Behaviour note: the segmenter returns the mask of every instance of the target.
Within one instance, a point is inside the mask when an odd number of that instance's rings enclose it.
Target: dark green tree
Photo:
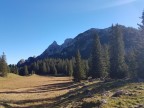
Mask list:
[[[125,55],[124,44],[122,32],[121,33],[120,26],[118,25],[114,26],[112,26],[112,29],[110,39],[110,77],[115,79],[119,79],[127,77],[128,73],[127,75],[128,71],[126,70],[128,70],[127,66],[125,62]]]
[[[139,25],[139,29],[142,31],[144,31],[144,11],[143,11],[141,19],[142,19],[141,23],[143,24],[137,24]]]
[[[6,61],[6,56],[3,52],[3,54],[0,58],[0,74],[2,77],[6,77],[8,72],[8,67]]]
[[[47,62],[46,68],[47,66],[47,73],[50,73],[50,67],[48,63]]]
[[[71,76],[73,75],[73,67],[71,59],[68,63],[68,75]]]
[[[36,66],[35,69],[37,70],[34,70],[38,73],[40,69],[39,62],[36,62]]]
[[[102,59],[103,62],[104,69],[103,74],[104,78],[105,77],[109,76],[110,70],[110,57],[109,50],[109,46],[105,44],[102,49],[103,49],[102,51],[103,55],[102,53],[103,56],[102,58],[103,60]]]
[[[42,70],[43,74],[47,74],[47,70],[46,63],[44,61],[42,64]]]
[[[24,68],[24,74],[25,76],[29,75],[29,73],[27,65],[25,65]]]
[[[68,63],[65,62],[64,65],[64,71],[65,75],[69,75],[68,70]]]
[[[85,75],[84,70],[82,65],[81,56],[79,50],[78,50],[76,54],[75,60],[76,60],[75,68],[74,75],[74,81],[79,82],[84,79],[86,78],[86,73]]]
[[[19,71],[16,65],[15,70],[15,74],[19,75]]]
[[[35,72],[33,69],[31,73],[32,75],[36,73]]]
[[[104,69],[102,61],[102,58],[101,45],[99,38],[100,37],[96,34],[94,37],[93,48],[92,48],[91,63],[91,70],[90,68],[91,73],[90,71],[92,78],[99,78],[104,77],[104,72],[103,74]]]
[[[89,67],[88,60],[85,60],[83,63],[84,69],[86,76],[87,79],[89,75]]]
[[[141,45],[143,46],[140,46],[137,56],[138,64],[138,76],[139,78],[143,78],[144,80],[144,40],[141,40],[143,44]],[[141,19],[142,19],[142,23],[141,21],[142,24],[139,24],[139,27],[141,34],[142,39],[144,39],[144,11],[143,11]]]
[[[56,76],[57,76],[58,73],[56,68],[54,64],[53,70],[54,72],[55,77]]]
[[[137,76],[138,68],[138,64],[136,58],[136,52],[133,48],[133,50],[127,51],[126,60],[127,64],[129,68],[128,71],[129,69],[129,77],[132,78],[136,78]]]

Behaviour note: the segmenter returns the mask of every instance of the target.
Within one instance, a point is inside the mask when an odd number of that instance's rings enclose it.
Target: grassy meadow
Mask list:
[[[74,83],[72,82],[72,78],[68,77],[62,77],[42,76],[34,75],[26,77],[18,76],[13,74],[9,74],[7,78],[0,78],[0,108],[143,108],[144,102],[144,83],[142,82],[138,82],[127,80],[114,80],[107,82],[105,82],[97,80],[83,81],[80,83]],[[112,96],[118,91],[123,91],[124,93],[119,96]]]

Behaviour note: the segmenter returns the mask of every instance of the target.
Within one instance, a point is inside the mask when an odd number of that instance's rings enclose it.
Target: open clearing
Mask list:
[[[44,104],[47,104],[47,106],[55,101],[55,98],[68,92],[70,88],[68,88],[72,83],[71,79],[68,77],[51,77],[41,76],[35,75],[27,77],[23,77],[12,74],[11,74],[7,77],[9,78],[0,78],[0,107],[14,107],[12,108],[21,107],[32,107]]]
[[[41,76],[35,75],[27,77],[23,77],[12,74],[11,74],[6,78],[0,78],[0,108],[99,108],[97,107],[104,108],[144,108],[144,82],[138,82],[130,80],[114,80],[106,82],[97,80],[97,79],[89,81],[84,81],[80,83],[73,83],[71,78],[67,77],[59,77]],[[119,91],[123,93],[118,96],[113,96],[114,94],[118,92]],[[105,102],[102,105],[101,102]]]

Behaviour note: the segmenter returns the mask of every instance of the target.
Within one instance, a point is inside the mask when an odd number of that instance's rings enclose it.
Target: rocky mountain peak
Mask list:
[[[49,46],[58,46],[57,42],[56,41],[52,41],[54,42]]]
[[[65,40],[64,43],[68,43],[72,41],[74,39],[71,38],[69,38]]]

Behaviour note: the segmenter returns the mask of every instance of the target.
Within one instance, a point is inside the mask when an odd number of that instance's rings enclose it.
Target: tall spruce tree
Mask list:
[[[8,72],[8,67],[6,61],[6,56],[3,52],[3,54],[0,58],[0,74],[2,77],[6,77]]]
[[[90,71],[92,78],[99,78],[103,77],[104,74],[103,73],[104,69],[103,68],[102,58],[101,45],[99,38],[100,37],[96,34],[94,37],[94,41],[92,50],[91,63],[91,70],[90,68],[91,73]]]
[[[109,46],[105,44],[102,49],[104,49],[102,51],[103,55],[102,53],[103,57],[102,56],[103,61],[104,71],[103,73],[104,77],[108,77],[110,72],[110,57],[109,50]]]
[[[46,64],[43,60],[42,66],[42,70],[43,74],[47,74],[47,69]]]
[[[136,58],[136,52],[133,48],[131,51],[127,51],[126,57],[126,61],[129,68],[128,71],[129,69],[129,74],[130,78],[136,78],[137,76],[138,69],[137,71],[138,67],[138,64]]]
[[[74,75],[74,81],[79,82],[84,79],[86,78],[86,73],[85,75],[84,70],[82,65],[81,56],[79,50],[78,50],[76,54],[75,60],[76,60],[75,68]]]
[[[47,73],[50,73],[50,67],[48,63],[47,64]]]
[[[28,68],[26,64],[24,67],[24,74],[25,76],[29,75]]]
[[[110,39],[110,54],[111,52],[110,57],[110,77],[116,79],[120,79],[126,77],[127,77],[127,66],[125,62],[125,55],[124,44],[123,37],[122,33],[118,24],[116,26],[112,26],[111,30],[112,28]]]
[[[88,60],[85,60],[83,64],[84,64],[84,69],[86,76],[87,79],[89,75],[89,67]]]
[[[69,60],[68,65],[68,75],[71,76],[73,75],[73,67],[72,62],[73,61]]]
[[[57,75],[58,74],[55,64],[53,68],[54,74],[56,77]]]
[[[144,11],[143,11],[141,19],[142,19],[141,23],[143,24],[137,24],[139,25],[139,29],[144,32]]]
[[[143,46],[140,46],[137,57],[138,61],[138,76],[139,78],[143,78],[144,80],[144,40],[141,40],[143,44],[141,45]],[[141,34],[142,39],[144,39],[144,11],[143,11],[141,19],[142,19],[142,22],[141,23],[143,24],[139,24],[139,27]]]

